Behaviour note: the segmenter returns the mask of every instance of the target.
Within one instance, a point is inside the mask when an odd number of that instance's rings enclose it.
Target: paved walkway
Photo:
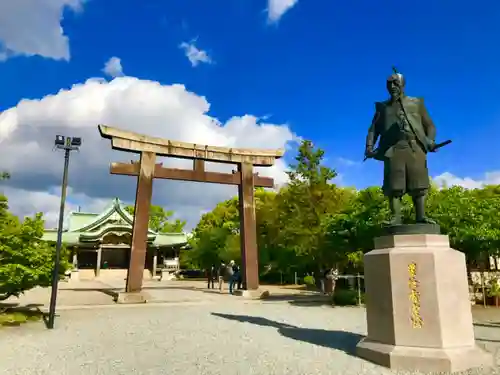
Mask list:
[[[116,292],[124,290],[125,281],[121,279],[100,280],[69,282],[61,282],[59,286],[57,302],[58,309],[70,309],[87,306],[115,305],[113,298]],[[205,303],[219,300],[223,298],[236,298],[227,294],[227,286],[222,294],[217,290],[208,290],[204,281],[158,281],[144,281],[144,290],[150,297],[150,303],[173,303],[190,302]],[[43,310],[48,309],[50,298],[50,288],[36,288],[27,292],[19,298],[11,298],[4,302],[26,306],[36,306]],[[265,287],[270,290],[272,295],[272,300],[286,300],[297,296],[303,299],[318,298],[325,299],[317,293],[277,286]]]
[[[361,308],[333,308],[325,306],[298,306],[290,303],[262,302],[250,302],[237,298],[225,297],[215,300],[207,293],[196,292],[208,299],[207,304],[197,305],[182,303],[141,305],[137,307],[122,305],[118,308],[97,308],[62,311],[56,321],[55,330],[47,331],[42,323],[34,323],[15,328],[0,330],[0,373],[12,375],[115,375],[128,374],[155,375],[160,374],[177,375],[263,375],[362,374],[385,375],[394,373],[353,356],[354,346],[366,332],[365,311]],[[490,351],[499,354],[500,326],[489,323],[476,327],[477,339]],[[475,371],[468,374],[495,374],[490,371]]]

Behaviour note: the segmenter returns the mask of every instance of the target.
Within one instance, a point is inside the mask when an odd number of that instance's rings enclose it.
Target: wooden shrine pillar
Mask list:
[[[242,258],[242,266],[244,289],[249,290],[257,290],[259,286],[258,253],[256,230],[255,201],[254,192],[254,182],[253,165],[249,163],[242,163],[238,165],[238,171],[241,175],[241,182],[238,187],[239,201],[240,231],[240,238]]]
[[[147,238],[149,219],[149,212],[151,203],[153,182],[156,157],[155,153],[141,151],[139,166],[139,174],[137,180],[137,184],[132,236],[130,260],[126,284],[126,292],[140,292],[142,288],[142,284],[144,272],[147,248]]]

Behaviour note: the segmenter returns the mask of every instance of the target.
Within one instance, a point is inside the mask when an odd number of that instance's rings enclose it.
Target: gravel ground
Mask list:
[[[81,375],[135,374],[230,375],[242,374],[247,375],[371,374],[376,375],[395,374],[389,370],[371,364],[352,355],[355,345],[366,331],[365,314],[362,308],[335,308],[315,306],[295,306],[285,302],[264,303],[225,299],[201,305],[181,303],[110,307],[80,310],[61,311],[54,330],[48,332],[42,324],[32,324],[0,331],[0,373],[12,375],[22,374]],[[500,327],[492,323],[476,327],[477,336],[490,351],[499,354],[500,340]],[[497,373],[490,371],[474,371],[478,374]]]

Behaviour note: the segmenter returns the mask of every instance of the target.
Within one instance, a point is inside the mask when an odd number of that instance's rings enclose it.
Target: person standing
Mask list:
[[[222,292],[224,284],[224,277],[226,273],[226,266],[224,262],[222,261],[220,265],[217,273],[218,285],[219,291]]]
[[[325,285],[325,294],[333,295],[334,294],[336,281],[338,278],[338,269],[330,268],[325,275],[326,282]]]
[[[242,289],[242,274],[241,267],[238,267],[238,271],[237,284],[237,289],[240,290]]]
[[[242,289],[241,288],[241,270],[239,266],[235,263],[234,263],[232,267],[233,271],[233,276],[232,280],[233,280],[232,284],[232,288],[229,289],[233,292],[235,288],[238,290]]]
[[[227,273],[229,284],[229,293],[233,295],[233,291],[236,280],[237,273],[238,269],[234,261],[235,260],[231,260],[227,268]]]
[[[214,289],[214,281],[216,277],[217,271],[215,265],[212,265],[208,271],[207,272],[208,284],[207,288],[210,289],[210,288]]]
[[[320,270],[318,277],[319,281],[319,288],[323,294],[326,294],[326,287],[325,283],[327,271],[326,267],[322,267]]]

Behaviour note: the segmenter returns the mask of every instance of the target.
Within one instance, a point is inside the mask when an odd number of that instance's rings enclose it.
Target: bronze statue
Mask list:
[[[434,152],[439,148],[452,142],[448,141],[439,144],[435,144],[436,129],[425,107],[423,99],[406,96],[404,91],[405,87],[405,78],[393,68],[394,72],[387,80],[387,88],[391,99],[376,103],[376,111],[366,139],[365,159],[372,158],[384,162],[384,174],[383,191],[389,200],[392,216],[391,225],[402,225],[401,208],[401,200],[405,193],[412,197],[415,209],[417,223],[435,224],[436,223],[425,215],[425,200],[430,184],[427,163],[427,152]],[[373,148],[379,138],[378,149]]]

